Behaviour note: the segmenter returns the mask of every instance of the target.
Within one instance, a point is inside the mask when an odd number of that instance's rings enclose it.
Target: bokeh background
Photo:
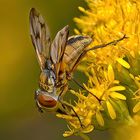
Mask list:
[[[56,33],[59,30],[64,26],[68,24],[70,25],[71,34],[73,33],[73,29],[75,25],[72,19],[76,16],[81,15],[77,8],[79,6],[85,6],[84,0],[10,0],[0,0],[0,140],[50,140],[48,139],[57,140],[61,140],[65,139],[62,135],[63,131],[67,130],[66,121],[56,118],[54,114],[46,113],[41,114],[37,111],[34,100],[34,92],[38,85],[39,67],[36,58],[34,50],[30,39],[29,26],[29,12],[32,7],[34,7],[38,9],[46,19],[51,31],[53,38]],[[111,138],[108,132],[95,132],[91,137],[99,140],[106,137],[107,139]],[[68,140],[74,139],[76,140],[80,140],[80,138],[72,136],[74,137],[66,138]]]

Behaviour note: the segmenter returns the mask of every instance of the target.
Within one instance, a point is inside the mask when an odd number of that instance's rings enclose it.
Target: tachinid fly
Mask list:
[[[38,12],[33,8],[32,8],[30,12],[30,29],[32,42],[34,46],[36,53],[39,65],[41,70],[39,82],[39,88],[35,93],[35,97],[36,103],[40,111],[44,108],[48,110],[49,111],[60,112],[60,111],[65,114],[67,114],[65,111],[65,107],[69,106],[63,101],[63,97],[66,92],[67,92],[68,88],[68,81],[72,79],[72,74],[78,65],[81,60],[85,55],[88,51],[100,48],[106,47],[106,46],[111,44],[115,45],[118,42],[127,37],[124,36],[117,40],[91,48],[87,48],[88,46],[92,41],[91,37],[79,35],[68,37],[69,33],[69,27],[68,25],[66,26],[57,33],[53,41],[51,41],[48,27],[40,13]]]

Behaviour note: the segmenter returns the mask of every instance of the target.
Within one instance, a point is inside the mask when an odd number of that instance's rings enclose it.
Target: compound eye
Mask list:
[[[52,108],[56,106],[57,102],[55,99],[49,96],[48,96],[41,94],[37,96],[37,99],[40,104],[41,105],[47,108]]]

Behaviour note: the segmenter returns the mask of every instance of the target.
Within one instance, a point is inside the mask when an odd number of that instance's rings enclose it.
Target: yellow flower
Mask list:
[[[81,94],[81,92],[78,93],[72,90],[71,89],[71,93],[75,95],[79,98],[78,103],[77,102],[75,107],[73,107],[73,108],[77,115],[77,116],[74,117],[70,115],[58,114],[57,113],[57,117],[63,118],[64,119],[68,121],[69,125],[69,131],[65,131],[64,136],[69,136],[73,134],[77,134],[82,132],[83,133],[87,133],[91,132],[94,128],[93,124],[92,123],[92,117],[95,115],[96,103],[91,105],[90,103],[89,105],[89,101],[92,100],[93,103],[97,101],[94,100],[96,100],[95,98],[91,99],[90,99],[87,97]],[[75,115],[74,113],[73,115]]]
[[[111,64],[119,58],[123,58],[126,54],[128,52],[133,56],[135,56],[136,51],[137,53],[137,49],[139,46],[139,40],[140,38],[138,34],[139,34],[140,27],[139,18],[140,13],[139,12],[140,6],[139,1],[125,0],[116,0],[118,1],[112,0],[95,0],[97,1],[90,0],[86,0],[87,3],[89,7],[89,10],[85,10],[83,7],[79,7],[79,10],[85,15],[78,18],[74,18],[74,20],[77,24],[79,28],[80,31],[84,34],[92,34],[93,36],[93,41],[94,39],[92,46],[101,44],[106,43],[117,38],[121,38],[124,34],[128,36],[129,38],[119,43],[114,47],[112,46],[96,51],[96,63]],[[92,56],[93,52],[89,52],[89,55]]]
[[[110,100],[116,99],[114,101],[117,99],[118,100],[126,100],[126,97],[118,92],[121,91],[125,90],[125,87],[117,84],[119,84],[119,81],[117,80],[115,80],[114,72],[112,67],[113,66],[109,65],[107,70],[102,70],[102,69],[98,71],[99,70],[95,70],[98,72],[94,73],[96,72],[92,69],[91,70],[91,75],[89,77],[90,80],[88,80],[93,82],[91,84],[90,82],[90,87],[87,87],[85,84],[85,88],[89,91],[95,95],[100,99],[102,103],[106,103],[107,108],[110,116],[113,120],[114,119],[116,118],[116,114],[114,109],[110,102]],[[100,79],[100,75],[101,73],[102,77]],[[96,79],[96,80],[93,79],[97,78]],[[89,95],[89,96],[93,97],[90,95]]]
[[[86,56],[83,60],[85,65],[80,65],[79,70],[83,71],[87,77],[89,79],[83,83],[83,90],[75,91],[71,89],[71,93],[79,99],[73,105],[74,110],[77,115],[72,114],[68,115],[59,114],[58,117],[65,119],[69,125],[69,131],[64,132],[64,136],[76,135],[84,133],[88,133],[97,128],[100,129],[105,128],[109,121],[111,120],[117,123],[117,119],[121,122],[128,122],[133,120],[133,116],[132,112],[137,113],[140,111],[140,21],[140,0],[85,0],[88,6],[88,9],[84,9],[83,7],[79,7],[79,10],[84,14],[79,18],[73,18],[79,28],[74,30],[76,34],[81,34],[91,36],[93,37],[93,41],[89,47],[92,47],[96,45],[104,44],[109,42],[120,38],[125,35],[128,37],[128,38],[119,42],[115,45],[110,45],[104,48],[95,50],[89,51]]]

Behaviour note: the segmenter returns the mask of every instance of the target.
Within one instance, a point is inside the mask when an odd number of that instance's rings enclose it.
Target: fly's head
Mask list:
[[[50,95],[51,94],[47,92],[39,89],[35,92],[35,97],[37,108],[38,106],[39,111],[44,112],[42,110],[43,108],[48,111],[54,111],[58,109],[58,96],[52,95],[54,94]]]
[[[46,68],[47,69],[42,70],[40,76],[39,81],[39,85],[40,89],[37,90],[35,94],[35,99],[38,107],[41,108],[45,108],[45,109],[49,110],[53,109],[57,107],[58,100],[58,96],[56,94],[56,77],[51,65],[50,61],[47,61]]]

